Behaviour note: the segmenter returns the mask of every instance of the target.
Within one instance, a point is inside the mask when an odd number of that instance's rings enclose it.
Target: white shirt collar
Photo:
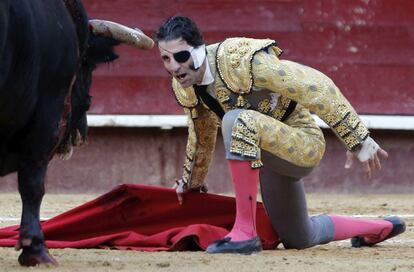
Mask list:
[[[207,58],[207,56],[205,60],[206,62],[206,68],[202,81],[199,85],[209,85],[214,82],[214,77],[211,71],[209,63]]]

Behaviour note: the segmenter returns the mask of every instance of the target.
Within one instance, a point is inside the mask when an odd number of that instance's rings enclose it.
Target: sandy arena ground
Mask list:
[[[17,262],[18,252],[11,248],[0,248],[0,271],[55,271],[59,272],[68,271],[94,272],[99,271],[193,271],[199,272],[204,271],[282,271],[297,272],[315,271],[319,272],[338,271],[344,272],[349,271],[379,272],[386,271],[414,271],[414,195],[329,195],[308,195],[309,212],[315,214],[326,212],[331,213],[374,217],[392,214],[401,215],[407,220],[407,231],[402,235],[371,248],[356,249],[350,247],[349,241],[334,242],[304,250],[286,250],[281,246],[275,250],[265,251],[250,256],[238,255],[210,255],[203,252],[160,252],[152,253],[144,252],[94,249],[84,250],[73,249],[55,250],[49,250],[59,263],[59,267],[49,267],[21,268]],[[49,218],[94,198],[94,195],[59,195],[47,194],[44,200],[41,213],[43,218]],[[20,200],[18,194],[0,194],[0,227],[17,224],[20,216]]]

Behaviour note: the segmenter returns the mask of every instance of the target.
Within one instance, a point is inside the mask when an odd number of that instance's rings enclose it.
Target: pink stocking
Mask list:
[[[231,231],[226,237],[231,237],[231,241],[241,241],[250,239],[257,236],[256,227],[256,204],[259,176],[259,169],[252,169],[250,161],[227,160],[231,173],[235,191],[236,203],[236,217],[234,225]]]
[[[364,237],[367,243],[372,244],[384,240],[390,233],[392,231],[393,225],[392,223],[386,220],[381,219],[375,220],[359,219],[345,216],[331,215],[330,216],[334,224],[335,231],[334,236],[334,240],[342,240],[350,238],[357,236]]]

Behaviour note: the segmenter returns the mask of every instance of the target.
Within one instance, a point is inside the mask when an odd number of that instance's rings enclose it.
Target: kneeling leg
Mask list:
[[[332,241],[334,237],[334,226],[332,221],[328,215],[321,215],[310,217],[308,216],[306,200],[304,190],[303,182],[297,178],[290,177],[279,174],[265,167],[261,170],[260,177],[261,191],[264,204],[272,225],[277,232],[285,248],[303,249],[314,245],[326,243]]]

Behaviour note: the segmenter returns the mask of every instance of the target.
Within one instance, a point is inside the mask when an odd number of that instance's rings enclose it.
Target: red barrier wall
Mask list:
[[[207,44],[220,41],[227,37],[241,36],[276,39],[284,52],[283,58],[293,60],[316,68],[331,76],[359,112],[369,114],[414,114],[414,0],[275,0],[269,1],[191,0],[86,0],[85,4],[91,17],[117,21],[127,25],[140,27],[147,34],[152,35],[161,22],[170,16],[177,14],[189,16],[196,21],[204,33]],[[148,114],[168,114],[183,113],[171,95],[169,78],[163,68],[156,48],[148,52],[141,52],[122,46],[118,51],[121,57],[116,63],[102,66],[95,75],[92,93],[94,97],[91,113]]]

